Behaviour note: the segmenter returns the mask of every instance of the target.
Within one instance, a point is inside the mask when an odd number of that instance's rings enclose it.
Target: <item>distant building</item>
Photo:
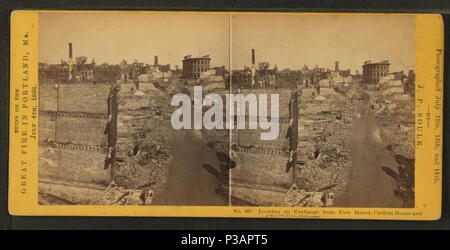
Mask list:
[[[363,72],[363,81],[364,83],[375,84],[379,83],[381,78],[387,76],[389,73],[389,68],[390,64],[388,60],[386,60],[381,62],[373,63],[370,61],[365,61],[363,66],[362,64]]]
[[[57,82],[63,82],[68,80],[69,76],[69,70],[68,65],[66,62],[62,62],[64,63],[50,65],[43,63],[39,63],[38,66],[39,78],[40,80],[49,79],[53,80]]]
[[[349,77],[351,74],[351,70],[349,69],[345,70],[341,70],[339,71],[339,75],[342,77]]]
[[[210,62],[211,58],[207,55],[202,57],[198,57],[194,58],[189,55],[184,57],[183,62],[183,77],[184,77],[188,79],[198,79],[201,77],[202,73],[206,72],[210,70]]]
[[[129,73],[127,77],[127,79],[129,79],[133,81],[133,82],[137,82],[138,80],[139,75],[148,73],[147,72],[147,68],[144,64],[143,62],[138,62],[136,59],[130,66]]]
[[[154,64],[152,67],[151,65],[148,67],[150,71],[156,72],[154,71],[166,72],[170,71],[170,64],[167,64],[163,65],[159,64],[158,60],[158,56],[155,56],[154,59]]]
[[[252,72],[250,68],[246,67],[245,66],[243,70],[233,70],[232,73],[232,83],[237,85],[238,86],[243,88],[246,87],[251,87],[252,85]]]
[[[92,82],[96,82],[115,81],[115,80],[119,74],[119,66],[104,64],[96,66],[94,59],[91,63],[87,63],[87,57],[83,56],[73,57],[72,43],[69,44],[68,62],[61,60],[61,64],[53,64],[39,63],[39,80],[49,80],[57,82],[77,83]]]
[[[157,66],[159,71],[162,72],[169,72],[170,70],[170,64],[167,64],[163,65],[159,65]]]
[[[317,86],[319,85],[320,80],[328,78],[327,73],[324,68],[319,68],[317,65],[312,71],[311,77],[311,81],[312,85]]]

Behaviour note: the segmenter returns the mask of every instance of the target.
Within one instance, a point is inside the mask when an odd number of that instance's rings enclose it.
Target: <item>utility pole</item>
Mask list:
[[[289,104],[289,125],[288,132],[286,136],[289,140],[289,155],[288,161],[286,165],[286,172],[289,172],[292,168],[293,183],[296,184],[297,153],[298,141],[298,118],[299,114],[298,105],[298,93],[297,89],[292,90],[291,98]]]

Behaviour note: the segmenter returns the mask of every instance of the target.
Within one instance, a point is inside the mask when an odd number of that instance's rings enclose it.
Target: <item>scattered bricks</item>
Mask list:
[[[118,186],[113,182],[108,186],[102,198],[101,203],[103,205],[150,205],[152,201],[153,191],[149,190],[130,189],[126,189],[122,187]]]
[[[299,106],[300,110],[299,131],[299,137],[301,142],[298,147],[299,158],[302,162],[301,166],[297,175],[297,185],[302,191],[299,199],[306,198],[301,202],[295,206],[313,206],[324,206],[332,204],[332,200],[328,199],[328,203],[323,201],[319,202],[319,197],[324,197],[330,193],[334,194],[342,192],[346,184],[346,179],[351,166],[350,152],[346,144],[350,130],[353,126],[354,114],[353,109],[355,104],[351,104],[349,91],[340,91],[337,93],[330,89],[326,99],[318,101],[300,98],[301,102]],[[325,187],[332,187],[327,192],[305,198],[307,192],[318,192]]]
[[[233,183],[231,191],[231,203],[235,206],[281,206],[286,195],[287,188],[280,188],[275,186],[267,185],[250,184],[242,183]]]
[[[328,207],[333,206],[334,198],[334,192],[312,191],[308,191],[304,189],[298,188],[294,183],[288,191],[285,199],[282,206],[299,207]]]
[[[150,204],[153,196],[153,192],[158,192],[162,189],[167,177],[167,164],[172,157],[166,140],[171,129],[170,118],[172,111],[170,104],[170,99],[167,93],[161,93],[161,90],[157,89],[153,91],[148,91],[145,96],[138,96],[131,94],[122,93],[119,102],[118,125],[119,135],[118,133],[117,146],[118,154],[121,158],[121,162],[117,164],[115,179],[115,184],[125,190],[148,190],[141,194],[144,198],[141,197],[142,205],[146,205]],[[136,203],[137,194],[129,196],[128,202]],[[172,86],[172,82],[169,82],[167,86]],[[140,82],[140,87],[146,87]],[[140,187],[147,187],[143,189]]]

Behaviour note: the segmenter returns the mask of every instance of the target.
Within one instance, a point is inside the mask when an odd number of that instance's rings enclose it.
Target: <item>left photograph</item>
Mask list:
[[[76,12],[64,13],[40,12],[39,17],[39,84],[39,145],[38,149],[39,205],[188,205],[225,206],[229,204],[229,135],[226,129],[177,129],[173,120],[179,110],[179,103],[173,103],[175,94],[193,101],[182,105],[190,108],[180,116],[185,122],[186,114],[198,115],[195,109],[196,92],[193,86],[201,86],[200,94],[205,95],[212,92],[223,97],[229,92],[230,16],[225,14],[147,13],[114,13]]]

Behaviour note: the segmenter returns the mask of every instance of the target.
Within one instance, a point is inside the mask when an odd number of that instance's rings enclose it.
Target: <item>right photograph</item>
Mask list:
[[[414,157],[415,111],[415,68],[416,62],[415,17],[407,15],[247,15],[232,14],[230,67],[231,75],[229,81],[230,93],[245,97],[237,107],[238,121],[230,131],[230,159],[229,204],[235,206],[343,207],[398,208],[413,208],[415,204],[415,161]],[[238,123],[245,120],[246,128]]]

